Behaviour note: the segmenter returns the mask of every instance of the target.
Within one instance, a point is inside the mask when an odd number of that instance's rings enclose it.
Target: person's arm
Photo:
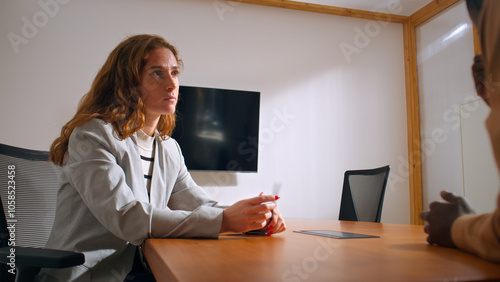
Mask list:
[[[428,235],[427,240],[430,244],[440,246],[457,248],[477,255],[487,260],[500,263],[500,194],[497,203],[497,209],[492,213],[475,215],[469,204],[464,198],[442,190],[441,195],[445,202],[434,202],[430,204],[430,211],[422,212],[420,217],[428,223],[423,229]]]
[[[460,217],[453,223],[451,231],[453,241],[458,248],[478,255],[484,259],[500,263],[500,194],[497,201],[497,208],[493,213],[477,215],[465,215]]]
[[[66,165],[62,169],[71,184],[80,195],[85,204],[100,223],[110,232],[120,239],[139,245],[147,238],[152,236],[195,237],[217,237],[222,220],[222,210],[207,205],[191,211],[154,208],[147,200],[138,199],[127,182],[127,177],[124,170],[118,163],[117,158],[121,158],[128,153],[122,148],[118,148],[121,143],[114,137],[110,126],[104,125],[102,121],[92,120],[82,127],[75,129],[70,139]],[[152,235],[153,225],[157,232]]]

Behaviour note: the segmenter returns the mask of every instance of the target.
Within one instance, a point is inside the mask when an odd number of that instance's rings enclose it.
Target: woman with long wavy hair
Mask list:
[[[82,252],[85,256],[85,265],[64,269],[43,269],[39,275],[40,281],[107,281],[134,278],[141,281],[154,280],[141,259],[140,245],[149,237],[196,237],[217,238],[220,232],[243,232],[261,229],[269,235],[286,230],[284,221],[274,203],[278,196],[264,195],[240,201],[227,208],[220,207],[192,180],[177,142],[170,137],[175,125],[175,111],[179,93],[179,75],[182,64],[176,48],[159,36],[149,35],[137,35],[124,40],[111,53],[96,77],[89,92],[82,98],[75,115],[61,130],[61,135],[53,142],[50,152],[50,160],[61,167],[61,186],[58,193],[56,215],[52,232],[46,247]]]

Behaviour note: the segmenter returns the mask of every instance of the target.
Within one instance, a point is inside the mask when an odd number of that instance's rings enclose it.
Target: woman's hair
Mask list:
[[[111,53],[95,78],[89,92],[82,97],[74,117],[62,127],[61,134],[52,144],[50,150],[50,160],[57,165],[62,165],[67,151],[70,136],[75,128],[81,126],[93,118],[99,118],[112,125],[115,133],[119,138],[124,139],[131,136],[145,125],[145,118],[146,110],[141,98],[140,75],[147,62],[150,51],[160,48],[166,48],[172,51],[179,65],[181,65],[176,48],[159,36],[151,35],[136,35],[121,42]],[[162,115],[156,129],[164,140],[170,136],[175,126],[175,113],[168,115]]]

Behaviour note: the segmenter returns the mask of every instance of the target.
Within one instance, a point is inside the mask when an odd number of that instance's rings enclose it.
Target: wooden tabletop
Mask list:
[[[454,249],[431,246],[427,244],[425,234],[422,226],[306,219],[286,219],[288,231],[270,236],[247,236],[239,234],[225,234],[216,239],[148,239],[143,246],[144,253],[157,281],[387,281],[457,281],[500,280],[500,265],[485,261],[473,255]],[[331,230],[380,236],[380,238],[348,239],[338,239],[295,233],[294,230]]]

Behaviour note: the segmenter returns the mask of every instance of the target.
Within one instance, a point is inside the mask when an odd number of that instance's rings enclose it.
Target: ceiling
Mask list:
[[[373,12],[380,12],[393,14],[405,16],[409,16],[417,11],[434,0],[290,0],[297,2],[317,4],[329,6],[339,7],[353,9],[368,11]]]

